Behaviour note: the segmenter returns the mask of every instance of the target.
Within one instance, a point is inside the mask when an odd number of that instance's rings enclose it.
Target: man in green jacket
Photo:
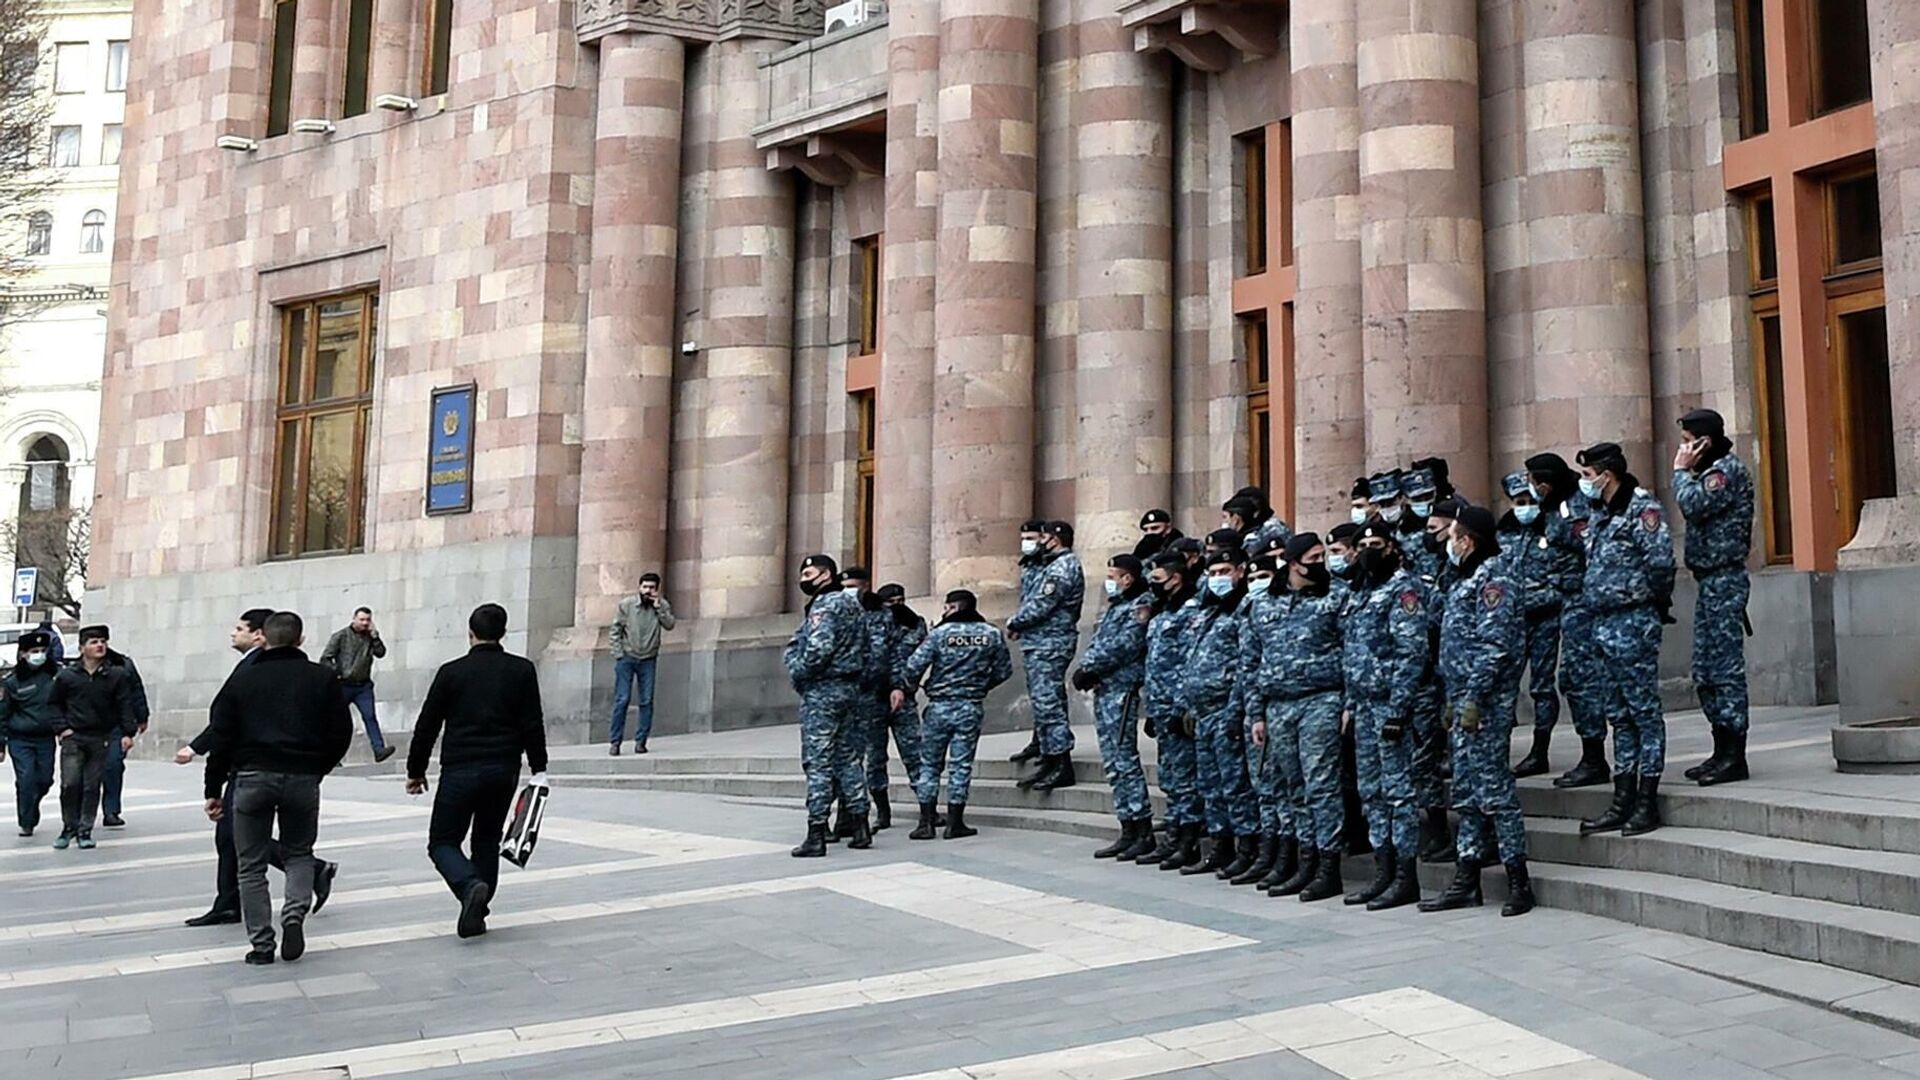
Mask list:
[[[351,623],[332,634],[318,662],[334,670],[347,699],[360,713],[376,763],[383,762],[395,753],[395,749],[385,743],[377,718],[372,668],[374,660],[386,657],[387,650],[373,621],[371,608],[359,607],[355,612]]]
[[[674,629],[676,620],[668,601],[660,592],[661,579],[657,573],[649,572],[641,576],[638,593],[622,599],[610,629],[611,650],[615,661],[615,683],[609,734],[609,755],[620,755],[628,707],[634,696],[634,684],[638,682],[638,711],[634,735],[634,753],[648,753],[647,742],[652,727],[656,663],[663,631]]]

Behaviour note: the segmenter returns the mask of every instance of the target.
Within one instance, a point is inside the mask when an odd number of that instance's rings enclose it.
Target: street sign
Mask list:
[[[38,569],[33,567],[16,568],[14,575],[13,584],[14,602],[17,607],[28,607],[34,603],[37,592]]]

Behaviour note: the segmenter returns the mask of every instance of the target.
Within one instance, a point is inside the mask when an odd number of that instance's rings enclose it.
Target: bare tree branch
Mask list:
[[[55,607],[75,618],[79,618],[91,544],[91,514],[86,508],[45,511],[23,511],[17,520],[0,522],[0,556],[10,557],[15,567],[35,567],[39,570],[36,603]]]
[[[60,174],[49,162],[50,119],[53,107],[51,50],[43,0],[0,0],[0,331],[34,314],[47,303],[19,292],[19,279],[28,268],[27,253],[33,215],[46,209],[47,197]]]

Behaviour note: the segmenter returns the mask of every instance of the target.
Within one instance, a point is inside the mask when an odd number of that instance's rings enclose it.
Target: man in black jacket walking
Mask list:
[[[52,846],[64,850],[72,843],[85,850],[95,847],[92,835],[109,758],[109,743],[118,742],[123,750],[131,745],[138,723],[127,671],[107,663],[107,630],[101,626],[89,626],[80,630],[81,659],[58,673],[54,691],[65,710],[64,730],[59,735],[61,747],[61,796],[63,830]]]
[[[429,828],[428,847],[431,860],[462,905],[457,930],[462,939],[484,933],[489,900],[497,892],[502,829],[516,792],[522,754],[536,777],[543,777],[548,761],[539,686],[534,665],[525,658],[506,653],[500,643],[507,629],[508,613],[497,604],[483,604],[469,618],[470,654],[443,665],[437,672],[415,726],[407,760],[407,792],[417,794],[427,791],[426,770],[436,740],[445,726],[440,779]],[[462,851],[462,840],[469,840],[469,853]]]
[[[317,864],[311,851],[317,834],[321,780],[342,760],[351,745],[351,728],[346,699],[332,670],[308,660],[299,647],[303,639],[303,622],[296,613],[281,611],[266,619],[265,648],[254,662],[235,672],[213,700],[205,791],[207,817],[217,822],[224,814],[223,796],[231,776],[235,842],[238,852],[241,908],[253,947],[245,959],[250,964],[272,964],[276,937],[266,876],[276,817],[286,867],[286,888],[282,914],[281,956],[292,962],[305,952],[303,923],[311,904]]]
[[[126,756],[131,747],[131,742],[110,741],[108,745],[108,762],[103,780],[101,801],[102,825],[108,828],[121,828],[126,824],[121,814]],[[109,643],[104,657],[109,665],[123,669],[127,675],[136,723],[134,739],[144,734],[149,725],[151,710],[143,680],[132,658],[111,648]],[[100,626],[101,632],[110,635],[110,627]]]
[[[53,785],[58,733],[65,727],[64,707],[55,694],[58,669],[50,655],[51,639],[44,631],[32,630],[21,635],[18,645],[18,664],[0,685],[0,757],[12,754],[16,783],[16,804],[20,837],[31,837],[41,818],[40,804]]]

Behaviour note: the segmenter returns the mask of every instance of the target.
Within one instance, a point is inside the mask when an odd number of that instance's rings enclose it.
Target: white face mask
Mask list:
[[[23,659],[26,664],[31,667],[41,667],[46,663],[48,656],[48,652],[41,650],[36,650],[25,654]]]
[[[861,586],[857,584],[843,584],[843,591],[858,596],[863,591]]]
[[[1369,509],[1357,507],[1350,510],[1350,519],[1353,524],[1358,525],[1365,525],[1370,516]]]
[[[1216,575],[1208,577],[1208,588],[1215,596],[1225,596],[1233,591],[1234,583],[1232,577],[1225,575]]]
[[[1396,524],[1401,520],[1403,513],[1403,508],[1397,505],[1384,508],[1380,513],[1384,521],[1390,524]]]
[[[1515,507],[1513,512],[1517,521],[1525,526],[1534,523],[1540,516],[1540,506],[1529,504]]]
[[[1105,581],[1106,594],[1110,598],[1116,598],[1124,591],[1118,582],[1111,579]]]
[[[1021,542],[1021,551],[1024,556],[1030,556],[1036,554],[1040,548],[1040,544],[1038,540],[1032,539],[1023,539]]]
[[[1248,579],[1248,592],[1253,595],[1266,595],[1270,593],[1273,582],[1272,576],[1256,577]]]
[[[1599,499],[1603,496],[1604,486],[1598,478],[1583,477],[1579,481],[1579,487],[1584,496],[1590,499]]]

